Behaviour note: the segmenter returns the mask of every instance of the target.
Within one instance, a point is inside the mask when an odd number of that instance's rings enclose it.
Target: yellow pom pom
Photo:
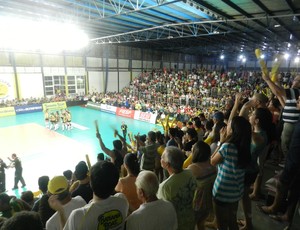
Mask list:
[[[261,54],[261,50],[259,49],[255,49],[255,54],[258,60],[259,58],[260,60]]]
[[[157,148],[157,152],[161,155],[163,154],[165,147],[164,146],[160,146]]]

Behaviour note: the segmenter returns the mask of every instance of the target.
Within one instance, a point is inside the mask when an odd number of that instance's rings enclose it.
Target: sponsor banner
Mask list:
[[[16,114],[22,114],[34,112],[38,112],[42,111],[42,104],[29,104],[31,105],[27,105],[15,106],[15,110]]]
[[[92,102],[88,102],[87,104],[87,108],[92,108],[93,109],[100,110],[101,108],[101,104],[96,103]]]
[[[116,114],[117,107],[105,104],[101,104],[101,111],[109,113]]]
[[[139,111],[135,111],[134,119],[137,120],[138,120],[150,123],[155,124],[157,115],[152,113]]]
[[[66,103],[65,101],[61,101],[59,102],[43,103],[43,111],[45,111],[47,109],[51,111],[52,110],[60,110],[65,109],[67,108]]]
[[[122,108],[118,108],[116,109],[116,113],[119,117],[120,116],[133,119],[134,117],[135,111],[133,110]]]
[[[15,98],[14,92],[15,94],[14,83],[14,75],[12,74],[0,74],[0,100],[11,100]]]
[[[0,117],[11,116],[12,116],[16,115],[14,107],[3,107],[5,108],[0,108]]]

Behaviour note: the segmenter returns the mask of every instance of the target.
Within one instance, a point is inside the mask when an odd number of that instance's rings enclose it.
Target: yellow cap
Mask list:
[[[67,179],[63,176],[55,176],[49,181],[48,186],[48,191],[52,194],[54,195],[59,194],[67,190],[68,188],[68,183]]]

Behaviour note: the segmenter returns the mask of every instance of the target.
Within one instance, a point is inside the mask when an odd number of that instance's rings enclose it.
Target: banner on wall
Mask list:
[[[22,114],[34,112],[39,112],[43,110],[42,104],[32,104],[30,105],[25,105],[19,106],[15,106],[15,110],[16,114]]]
[[[88,102],[87,104],[87,108],[95,109],[96,110],[100,110],[101,108],[101,104],[96,103],[92,102]]]
[[[5,75],[1,75],[0,73],[0,100],[11,100],[15,98],[14,93],[14,79],[12,74],[10,75],[11,74]]]
[[[5,108],[0,108],[0,117],[11,116],[12,116],[16,115],[14,107],[3,107]]]
[[[65,101],[61,101],[59,102],[43,103],[43,111],[45,111],[47,109],[51,111],[52,110],[58,110],[65,109],[67,108],[66,103]]]
[[[122,108],[117,108],[116,113],[119,117],[120,116],[133,119],[134,117],[134,115],[135,111],[133,110]]]
[[[155,124],[156,120],[157,114],[149,113],[150,112],[135,111],[134,118],[136,120],[142,121],[150,123]]]
[[[101,111],[109,113],[116,114],[117,107],[105,104],[101,104]]]

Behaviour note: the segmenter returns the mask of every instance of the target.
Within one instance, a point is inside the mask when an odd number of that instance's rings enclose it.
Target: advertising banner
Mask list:
[[[135,111],[133,110],[122,108],[117,108],[116,113],[119,117],[120,116],[133,119],[134,117],[134,115]]]
[[[3,107],[5,108],[0,108],[0,117],[11,116],[12,116],[16,115],[14,107]]]
[[[113,114],[116,114],[117,107],[105,104],[101,104],[101,111]]]
[[[92,102],[88,102],[87,104],[87,108],[95,109],[96,110],[100,110],[101,108],[101,104],[96,103]]]
[[[139,111],[135,111],[134,119],[137,120],[138,120],[150,123],[155,124],[156,120],[156,116],[158,115],[152,113]]]
[[[31,105],[27,105],[15,106],[15,110],[16,114],[22,114],[34,112],[39,112],[43,110],[42,105],[43,104],[29,104]]]
[[[0,74],[0,100],[11,100],[15,98],[15,92],[14,75],[12,74]]]
[[[52,110],[58,110],[65,109],[67,108],[66,103],[65,101],[61,101],[59,102],[43,103],[43,111],[45,111],[47,109],[51,111]]]

